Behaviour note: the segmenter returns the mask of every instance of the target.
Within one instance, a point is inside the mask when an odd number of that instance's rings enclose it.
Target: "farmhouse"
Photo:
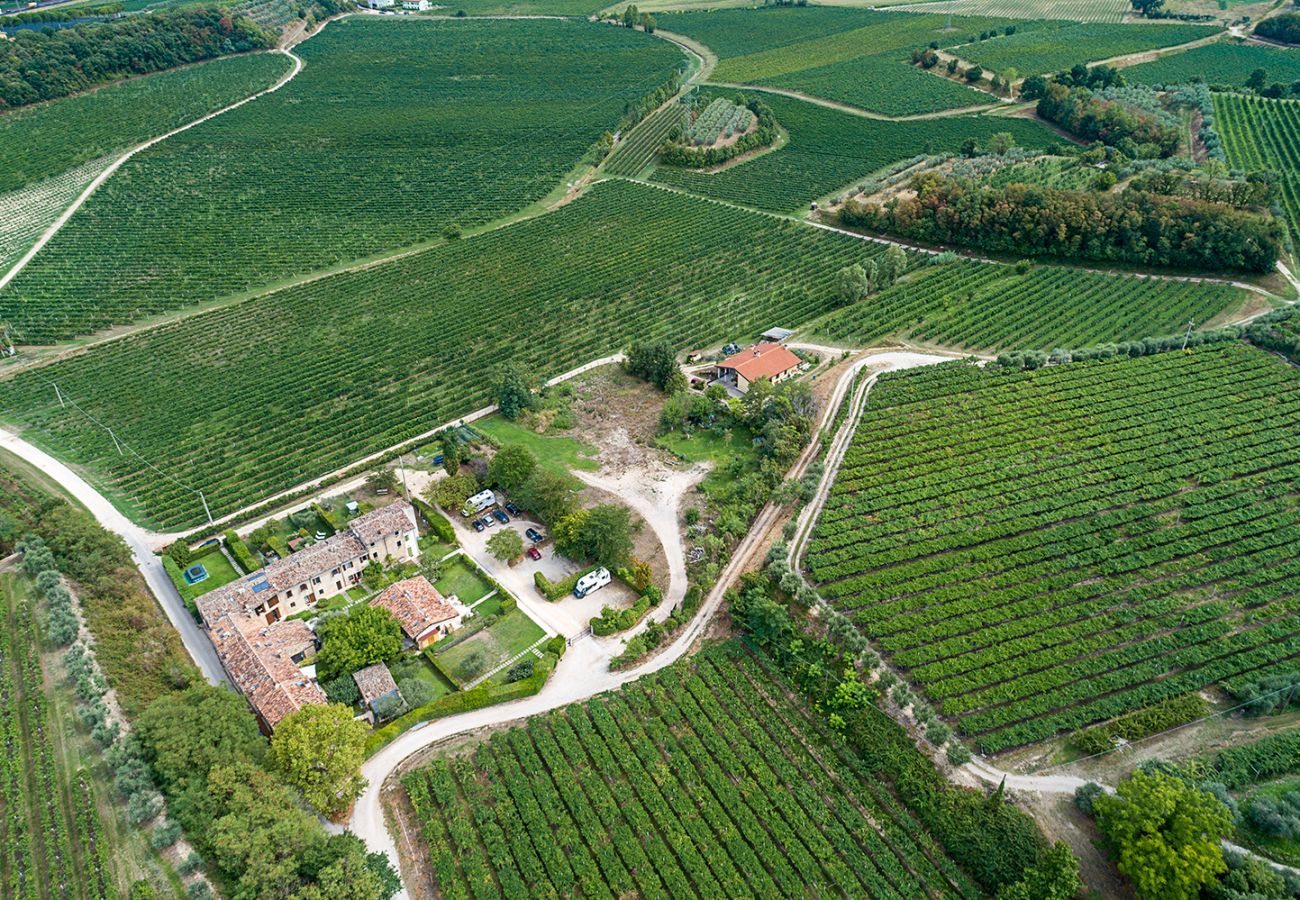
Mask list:
[[[365,0],[365,5],[372,9],[383,9],[395,7],[396,0]]]
[[[254,617],[236,614],[222,616],[210,625],[210,635],[222,663],[234,684],[245,696],[257,717],[262,730],[268,735],[285,716],[307,705],[328,703],[324,693],[298,664],[315,649],[315,635],[302,620],[266,623]]]
[[[370,601],[371,605],[387,609],[398,622],[409,645],[421,649],[459,627],[469,610],[461,604],[455,596],[445,599],[422,574],[394,583]]]
[[[765,378],[774,383],[778,383],[797,374],[801,359],[780,343],[764,341],[742,350],[715,365],[714,376],[716,380],[744,394],[757,379]]]
[[[390,557],[396,561],[415,560],[419,554],[416,520],[413,508],[403,500],[352,519],[346,529],[199,597],[196,602],[200,614],[209,629],[222,615],[243,614],[261,618],[271,623],[343,592],[360,581],[364,569],[371,562],[381,562]]]
[[[428,11],[431,7],[430,0],[401,0],[401,5],[402,9],[410,11]]]

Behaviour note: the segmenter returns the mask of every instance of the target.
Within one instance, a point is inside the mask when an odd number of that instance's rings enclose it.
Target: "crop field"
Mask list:
[[[447,226],[473,227],[518,209],[553,190],[603,131],[616,127],[626,105],[667,81],[684,58],[675,46],[630,30],[567,20],[476,21],[355,17],[333,23],[298,48],[308,67],[283,89],[166,141],[132,160],[101,188],[0,296],[0,318],[17,324],[28,343],[48,342],[106,328],[197,302],[238,294],[334,265],[437,238]],[[381,71],[387,86],[374,85]]]
[[[984,371],[962,362],[882,380],[872,398],[813,535],[807,562],[820,590],[983,751],[990,753],[1043,739],[1247,673],[1295,666],[1300,647],[1296,594],[1300,581],[1300,513],[1294,489],[1300,470],[1300,374],[1273,356],[1235,342],[1186,352],[1058,366],[1026,372]]]
[[[1128,25],[1093,23],[1078,24],[1044,23],[1038,27],[955,48],[953,52],[960,57],[997,72],[1014,67],[1021,76],[1067,70],[1077,63],[1098,61],[1140,52],[1187,43],[1219,33],[1221,29],[1214,26],[1175,24]]]
[[[951,4],[936,0],[929,3],[901,4],[889,8],[919,12],[950,11],[957,15],[999,17],[1015,19],[1063,20],[1083,22],[1119,23],[1130,10],[1130,5],[1124,0],[953,0]]]
[[[1200,325],[1247,298],[1246,291],[1225,285],[1189,283],[1131,276],[1112,276],[1053,266],[1036,266],[1025,275],[1017,275],[1011,267],[970,261],[920,267],[910,278],[862,302],[834,312],[819,323],[814,330],[832,339],[865,343],[899,331],[910,339],[971,349],[1052,349],[1056,347],[1078,347],[1175,333],[1191,319]]]
[[[1131,83],[1158,85],[1170,85],[1187,82],[1198,78],[1209,84],[1243,86],[1250,75],[1256,68],[1264,68],[1268,82],[1281,82],[1288,85],[1300,78],[1300,58],[1293,51],[1259,45],[1217,42],[1205,46],[1165,56],[1153,61],[1124,68],[1124,76]]]
[[[717,647],[610,694],[533,719],[462,756],[437,759],[402,779],[430,854],[429,867],[441,897],[555,896],[732,897],[740,896],[977,897],[980,892],[882,781],[835,735],[824,731],[773,675],[734,644]]]
[[[268,87],[291,68],[291,61],[283,54],[257,53],[219,59],[149,76],[135,78],[75,96],[0,114],[0,192],[7,192],[58,175],[87,162],[144,141]]]
[[[0,194],[0,274],[7,272],[30,248],[44,231],[80,194],[91,181],[110,164],[111,158],[100,158],[83,164],[64,173],[7,193]]]
[[[952,31],[945,31],[946,16],[809,7],[685,13],[667,17],[662,27],[697,38],[719,54],[721,60],[710,77],[716,82],[766,85],[805,92],[895,117],[991,102],[989,95],[920,71],[906,62],[911,50],[937,40],[944,45],[964,40],[967,34],[1007,25],[1006,19],[954,18]],[[738,38],[739,33],[756,35],[752,42]]]
[[[0,412],[37,429],[32,436],[69,459],[91,465],[137,503],[141,518],[162,525],[191,525],[203,520],[197,494],[151,470],[133,454],[118,455],[108,434],[71,408],[59,407],[49,380],[171,478],[204,491],[214,514],[229,512],[426,431],[489,401],[491,372],[508,357],[546,378],[622,348],[630,338],[662,337],[680,348],[759,332],[772,321],[803,322],[825,313],[834,305],[834,277],[840,267],[882,251],[876,244],[622,180],[603,184],[550,214],[439,247],[368,270],[346,273],[193,316],[103,344],[58,364],[0,381]]]
[[[0,574],[0,615],[4,615],[4,627],[0,629],[0,740],[6,751],[0,763],[0,894],[7,898],[100,898],[114,895],[107,843],[101,839],[102,829],[84,772],[74,778],[60,762],[55,733],[59,726],[50,718],[39,655],[40,638],[35,626],[34,595],[30,582],[11,572]]]
[[[655,154],[668,138],[674,127],[685,122],[686,111],[684,105],[675,102],[660,109],[636,126],[616,147],[604,164],[604,170],[611,175],[635,177],[651,164]]]
[[[810,201],[844,188],[874,172],[920,153],[956,152],[968,137],[983,145],[992,134],[1009,131],[1021,147],[1043,148],[1058,138],[1035,121],[1003,117],[978,116],[892,122],[856,116],[800,100],[774,95],[763,96],[790,137],[786,146],[730,166],[717,173],[708,174],[666,167],[656,170],[651,179],[701,195],[775,211],[787,212],[805,208]]]
[[[1300,238],[1300,101],[1275,100],[1246,95],[1214,93],[1215,128],[1220,135],[1229,166],[1250,171],[1272,172],[1279,176],[1276,200],[1283,209],[1293,244]]]

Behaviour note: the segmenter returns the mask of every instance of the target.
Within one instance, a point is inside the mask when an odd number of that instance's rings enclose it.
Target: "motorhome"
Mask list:
[[[467,518],[493,506],[496,504],[496,498],[493,492],[489,489],[480,492],[468,498],[464,506],[461,511],[461,515]]]
[[[611,574],[607,568],[602,567],[583,576],[577,581],[573,593],[579,599],[596,590],[609,584],[611,580]]]

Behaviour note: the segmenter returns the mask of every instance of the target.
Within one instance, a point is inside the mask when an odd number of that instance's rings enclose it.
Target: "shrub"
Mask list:
[[[150,838],[150,844],[154,850],[159,851],[171,846],[179,839],[181,832],[179,824],[169,819],[164,819],[155,826]]]
[[[351,707],[360,701],[360,692],[351,674],[344,674],[321,684],[322,689],[330,703],[337,703]]]
[[[417,708],[431,702],[434,698],[434,688],[426,681],[416,678],[408,678],[397,682],[399,691],[410,708]]]
[[[1074,803],[1079,810],[1090,817],[1094,815],[1094,802],[1097,797],[1105,792],[1102,786],[1094,782],[1089,782],[1075,790]]]
[[[972,757],[970,750],[964,745],[957,741],[951,741],[947,746],[946,751],[947,759],[954,765],[962,765],[970,761]]]

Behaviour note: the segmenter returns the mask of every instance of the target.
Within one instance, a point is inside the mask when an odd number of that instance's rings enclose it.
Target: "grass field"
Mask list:
[[[445,596],[455,595],[466,607],[472,605],[492,590],[491,585],[472,567],[457,557],[443,564],[442,574],[434,586]]]
[[[954,0],[950,3],[933,0],[929,3],[903,4],[889,8],[925,12],[951,11],[956,15],[1003,17],[1014,19],[1053,19],[1086,22],[1119,23],[1132,7],[1124,0]]]
[[[472,227],[526,206],[554,189],[604,130],[616,127],[626,105],[667,81],[684,58],[674,45],[625,29],[569,20],[479,21],[352,17],[334,23],[297,49],[308,65],[286,88],[165,142],[132,160],[97,192],[15,281],[0,293],[0,318],[17,325],[32,344],[62,339],[201,301],[232,295],[319,269],[436,238],[448,226]]]
[[[865,118],[795,99],[772,95],[763,96],[790,137],[785,146],[710,174],[666,167],[657,168],[651,179],[705,196],[770,210],[787,212],[806,208],[810,201],[844,188],[893,163],[924,153],[956,152],[968,137],[983,145],[992,134],[1009,131],[1021,146],[1041,149],[1059,138],[1036,122],[1016,118],[977,116],[894,122]]]
[[[953,52],[961,58],[999,72],[1012,67],[1022,76],[1067,70],[1076,64],[1101,60],[1190,42],[1219,33],[1221,29],[1215,26],[1179,24],[1148,24],[1144,25],[1044,23],[1037,27],[955,48]]]
[[[697,346],[770,327],[772,321],[801,323],[829,311],[834,302],[833,278],[842,265],[882,251],[873,244],[619,180],[602,185],[551,214],[450,244],[367,271],[344,274],[202,314],[108,343],[53,366],[0,382],[0,412],[37,428],[32,437],[75,462],[92,466],[113,488],[138,500],[143,519],[180,526],[205,521],[194,486],[204,490],[214,514],[234,510],[355,460],[359,455],[415,437],[491,400],[489,374],[507,355],[545,378],[619,349],[633,338],[664,338],[677,347]],[[109,435],[72,407],[60,407],[47,378],[89,414],[115,428],[119,439],[182,484],[160,477],[134,455],[118,455]]]
[[[258,53],[220,59],[157,74],[135,78],[74,96],[0,114],[0,192],[8,192],[60,174],[87,162],[139,143],[270,86],[291,67],[291,59],[281,54]]]
[[[1246,673],[1295,665],[1300,646],[1295,599],[1300,569],[1300,511],[1293,488],[1300,471],[1300,439],[1293,426],[1300,409],[1300,374],[1269,354],[1232,342],[1191,352],[1073,364],[1027,372],[988,371],[960,363],[884,379],[874,393],[813,534],[807,562],[823,596],[854,620],[880,650],[986,753],[1030,743]]]
[[[4,627],[0,629],[0,739],[7,750],[0,766],[0,895],[19,898],[54,897],[87,898],[109,896],[117,889],[107,840],[87,774],[69,771],[62,763],[63,724],[53,716],[44,685],[35,612],[36,593],[30,581],[12,572],[0,574],[0,612],[4,617]]]
[[[733,645],[709,650],[613,693],[536,718],[461,756],[437,759],[403,778],[430,855],[427,867],[440,897],[555,896],[736,897],[740,896],[975,897],[981,892],[891,791],[886,777],[810,716],[804,704],[788,695],[784,684]]]
[[[804,92],[893,116],[923,113],[991,102],[989,95],[918,70],[907,62],[911,50],[937,40],[944,45],[964,40],[966,35],[1004,26],[1009,20],[956,18],[951,31],[946,31],[947,17],[812,6],[680,13],[663,17],[662,28],[696,38],[718,53],[721,60],[710,76],[713,81],[766,85]]]
[[[911,278],[862,302],[833,313],[815,325],[814,331],[836,341],[867,342],[897,331],[911,339],[973,349],[1082,347],[1103,343],[1176,333],[1190,320],[1202,325],[1224,310],[1245,300],[1246,292],[1231,286],[1094,274],[1067,268],[1037,265],[1025,275],[1017,275],[1011,267],[964,261],[917,269]]]
[[[514,609],[504,615],[495,623],[444,649],[434,649],[439,661],[465,685],[484,675],[529,647],[546,635],[543,629],[519,609]]]
[[[495,415],[473,423],[476,429],[493,438],[502,445],[522,445],[534,454],[540,465],[565,475],[575,469],[594,471],[600,467],[595,457],[599,448],[564,434],[542,435],[523,425]]]
[[[1273,173],[1277,178],[1275,201],[1281,206],[1287,222],[1293,244],[1300,238],[1300,116],[1300,101],[1277,100],[1234,94],[1214,93],[1213,97],[1216,129],[1220,135],[1227,160],[1230,166],[1252,172],[1261,171]]]
[[[1281,82],[1288,85],[1300,78],[1300,56],[1289,50],[1250,44],[1240,44],[1221,41],[1179,53],[1170,54],[1154,61],[1124,68],[1124,76],[1131,83],[1159,85],[1171,85],[1198,79],[1212,85],[1217,84],[1241,87],[1256,68],[1264,68],[1268,82]]]

